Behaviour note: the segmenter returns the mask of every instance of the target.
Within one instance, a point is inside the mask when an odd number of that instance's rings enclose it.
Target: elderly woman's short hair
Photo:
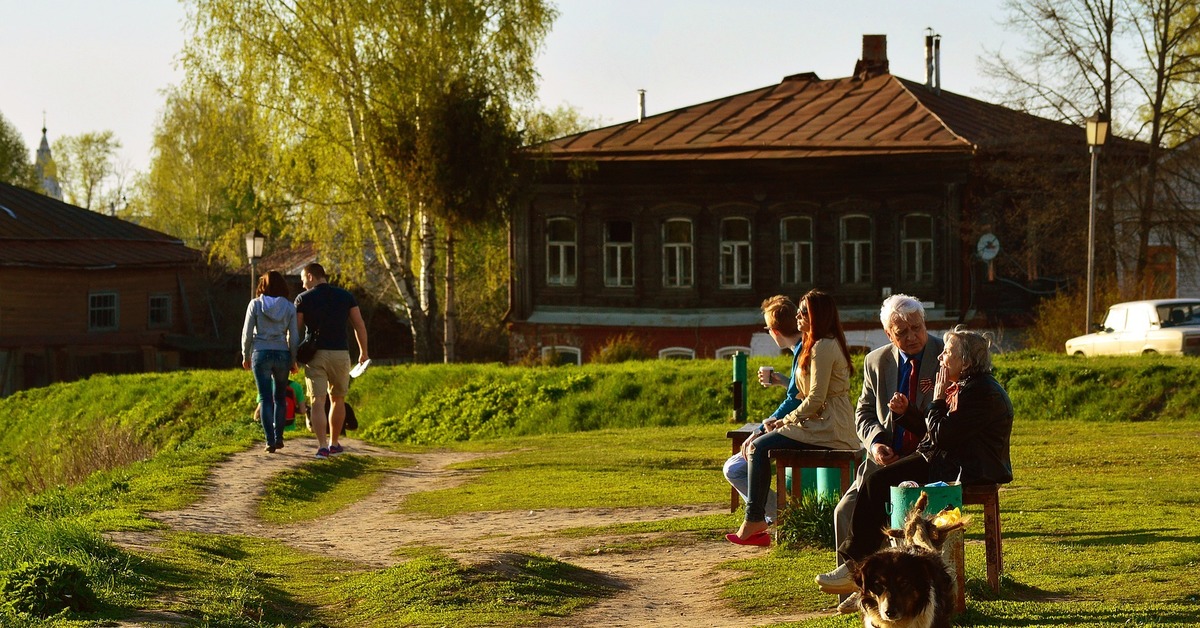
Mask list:
[[[915,315],[919,316],[922,321],[926,318],[923,306],[919,300],[914,297],[903,294],[893,294],[884,300],[880,312],[881,323],[885,330],[890,328],[894,320],[898,318],[907,321]]]
[[[958,357],[964,361],[963,376],[970,376],[978,374],[987,374],[992,372],[991,351],[992,342],[989,334],[967,329],[964,325],[959,325],[944,334],[944,341],[948,347],[951,337],[957,338],[961,353]]]

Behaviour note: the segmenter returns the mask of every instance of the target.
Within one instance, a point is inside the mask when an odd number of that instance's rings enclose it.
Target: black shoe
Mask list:
[[[283,449],[284,447],[284,441],[281,439],[274,444],[274,449]]]
[[[265,447],[265,451],[268,453],[274,453],[277,447],[273,444],[269,444]]]

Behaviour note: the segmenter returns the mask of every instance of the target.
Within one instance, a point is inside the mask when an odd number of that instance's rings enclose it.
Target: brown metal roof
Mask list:
[[[780,159],[881,155],[955,153],[972,154],[984,145],[1001,143],[1012,137],[1015,128],[1035,129],[1083,144],[1083,133],[1078,127],[1049,120],[942,90],[938,91],[886,73],[868,77],[821,80],[811,73],[787,77],[779,84],[648,117],[553,140],[542,145],[552,159],[651,160]]]
[[[123,220],[87,210],[31,191],[0,182],[0,265],[69,268],[95,268],[173,265],[196,262],[201,259],[201,252],[185,247],[180,239]]]

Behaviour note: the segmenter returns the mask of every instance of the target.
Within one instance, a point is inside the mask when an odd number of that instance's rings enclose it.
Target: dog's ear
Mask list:
[[[861,591],[863,588],[863,577],[862,564],[852,559],[847,558],[844,562],[857,588]]]
[[[889,528],[885,528],[883,531],[884,535],[893,539],[903,540],[906,535],[905,531],[901,529]]]

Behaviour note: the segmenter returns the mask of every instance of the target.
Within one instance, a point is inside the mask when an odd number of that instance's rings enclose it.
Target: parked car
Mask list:
[[[1102,325],[1096,325],[1098,331],[1066,340],[1066,354],[1084,356],[1130,354],[1170,354],[1200,355],[1200,299],[1160,299],[1117,303],[1110,307]]]

